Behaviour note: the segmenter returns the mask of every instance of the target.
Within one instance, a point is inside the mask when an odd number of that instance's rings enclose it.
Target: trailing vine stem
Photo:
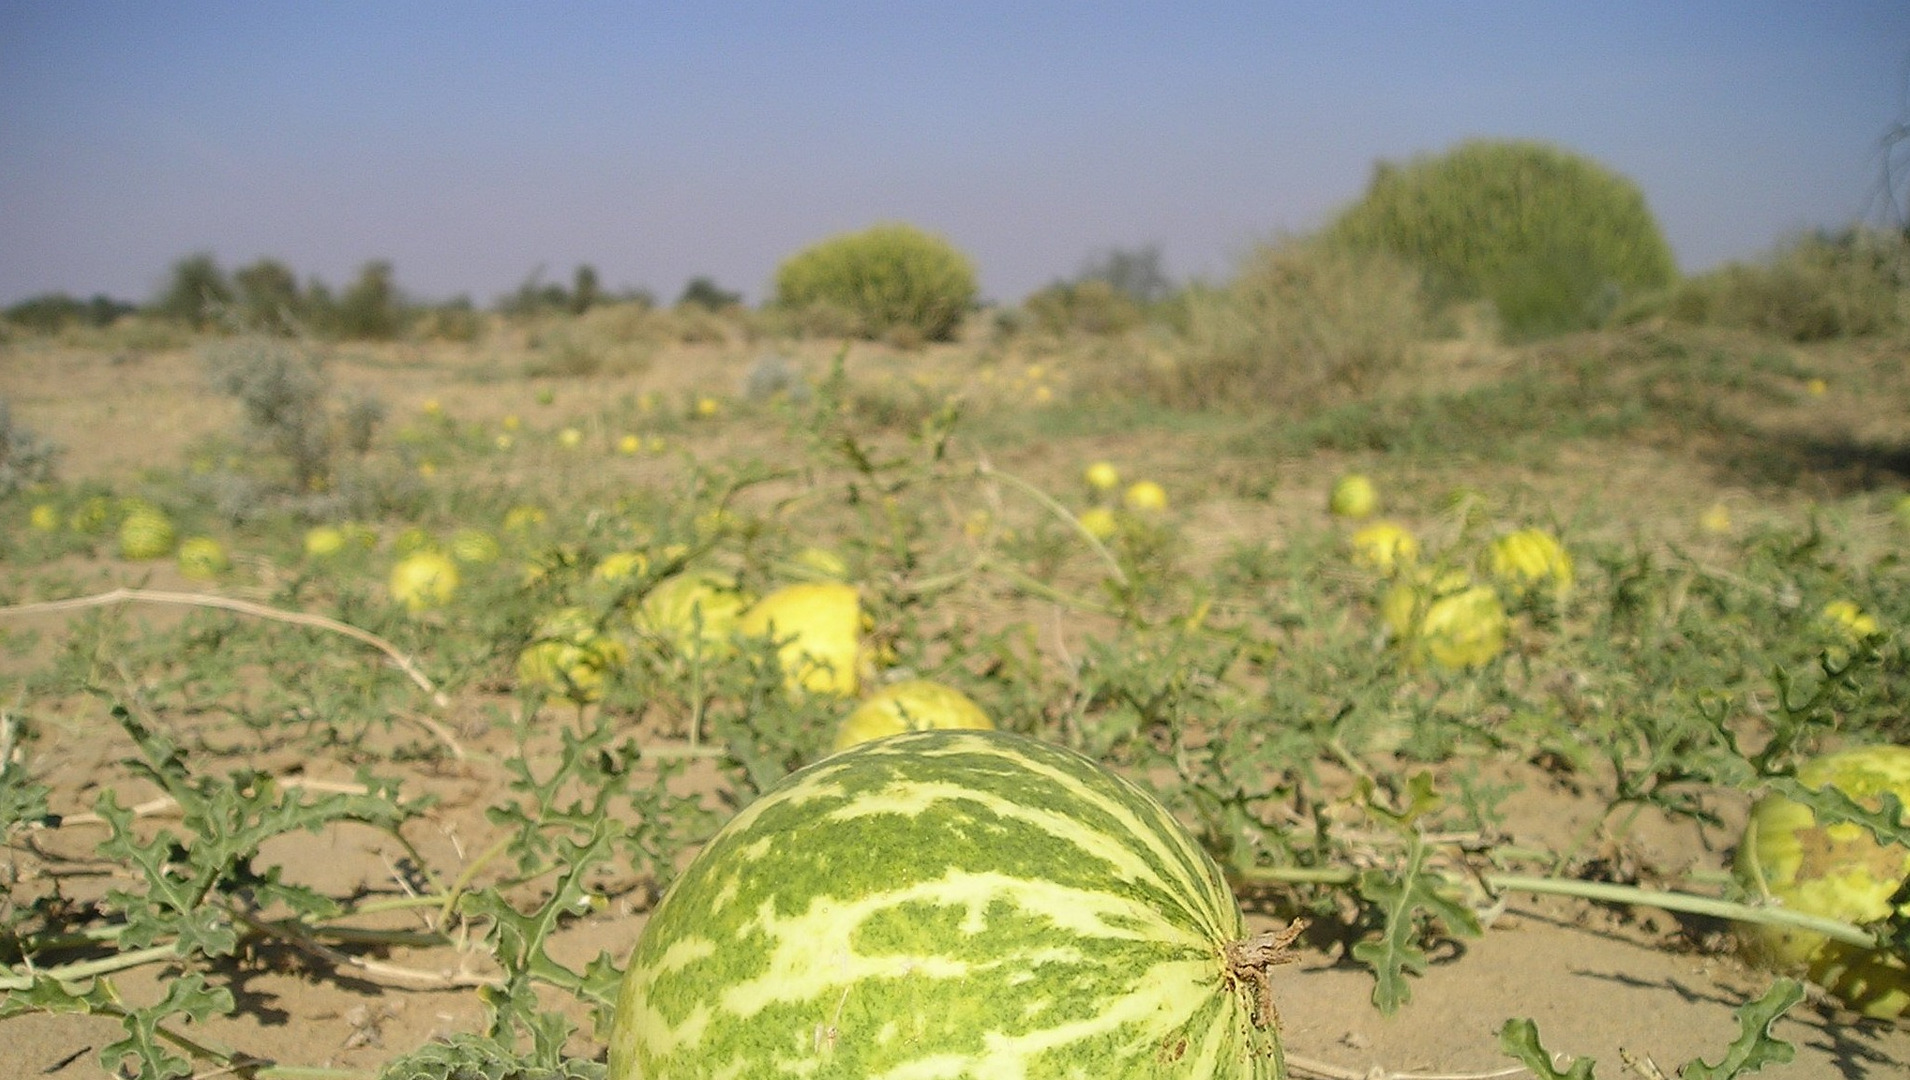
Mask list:
[[[1512,892],[1569,896],[1605,903],[1627,904],[1725,919],[1730,921],[1809,931],[1839,942],[1870,949],[1883,947],[1878,936],[1854,924],[1775,906],[1760,906],[1689,893],[1566,878],[1487,872],[1478,876],[1481,883],[1493,893]],[[1235,885],[1258,886],[1288,884],[1353,885],[1359,872],[1350,868],[1263,868],[1232,872]]]

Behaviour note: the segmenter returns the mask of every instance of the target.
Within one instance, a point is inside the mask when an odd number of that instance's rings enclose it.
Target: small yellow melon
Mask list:
[[[389,594],[415,615],[444,605],[452,598],[459,584],[459,573],[455,563],[449,556],[434,550],[423,550],[405,557],[393,566],[389,579]]]
[[[771,638],[778,643],[778,655],[791,688],[826,694],[853,695],[857,690],[860,655],[861,612],[858,591],[853,585],[837,582],[791,584],[768,594],[746,611],[737,626],[746,636]]]
[[[933,680],[917,679],[899,682],[883,688],[866,699],[845,718],[838,728],[832,750],[839,751],[866,741],[902,732],[936,729],[993,729],[995,725],[986,712],[970,698],[958,690]]]
[[[1879,844],[1875,834],[1857,823],[1820,824],[1813,809],[1775,793],[1760,799],[1753,809],[1736,857],[1736,873],[1749,892],[1797,911],[1860,925],[1910,916],[1910,904],[1900,900],[1910,874],[1910,847]],[[1910,1010],[1910,956],[1840,944],[1814,932],[1740,923],[1739,937],[1751,959],[1780,970],[1805,974],[1855,1010],[1874,1018],[1897,1018]],[[1859,803],[1876,808],[1886,791],[1910,807],[1910,747],[1883,745],[1848,749],[1811,760],[1797,770],[1797,780],[1809,789],[1835,788]]]

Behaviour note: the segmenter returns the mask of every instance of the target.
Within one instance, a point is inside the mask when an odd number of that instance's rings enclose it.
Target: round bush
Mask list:
[[[776,304],[799,312],[821,309],[843,317],[856,336],[872,338],[886,337],[929,341],[950,339],[975,300],[979,288],[972,262],[945,240],[905,224],[885,224],[820,242],[783,261],[776,275]]]
[[[1669,287],[1677,275],[1671,252],[1637,185],[1584,157],[1539,142],[1475,140],[1440,155],[1378,165],[1366,194],[1331,225],[1330,235],[1357,248],[1393,252],[1424,270],[1437,297],[1450,300],[1490,300],[1507,332],[1521,338],[1597,326],[1624,298]]]

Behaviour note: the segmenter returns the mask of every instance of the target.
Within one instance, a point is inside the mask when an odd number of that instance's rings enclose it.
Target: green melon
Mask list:
[[[342,530],[329,526],[318,526],[309,530],[304,537],[303,544],[305,553],[308,557],[320,559],[328,558],[342,551],[346,545],[346,536]]]
[[[1156,799],[1073,751],[1009,733],[940,730],[901,734],[855,746],[785,778],[727,824],[678,878],[653,912],[630,958],[611,1035],[608,1080],[918,1077],[979,1080],[1285,1077],[1281,1040],[1266,991],[1267,968],[1284,956],[1271,934],[1251,939],[1219,869]]]
[[[458,562],[476,565],[495,563],[501,557],[501,549],[497,540],[489,533],[480,529],[468,528],[457,531],[450,542],[450,552]]]
[[[1371,516],[1378,507],[1378,492],[1371,478],[1361,474],[1349,474],[1339,478],[1332,487],[1329,497],[1329,510],[1334,516],[1352,519],[1361,519]]]

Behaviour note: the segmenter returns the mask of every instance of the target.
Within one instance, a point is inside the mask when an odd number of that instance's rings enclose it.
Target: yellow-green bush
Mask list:
[[[1438,300],[1492,300],[1505,331],[1517,338],[1595,327],[1628,297],[1669,287],[1677,275],[1672,253],[1640,190],[1629,180],[1580,155],[1533,141],[1473,140],[1443,154],[1378,165],[1366,193],[1330,226],[1329,236],[1359,249],[1393,252],[1423,269]]]
[[[849,318],[856,336],[949,340],[975,301],[978,288],[974,264],[947,241],[906,224],[884,224],[822,241],[783,261],[776,275],[776,305],[790,310],[823,309]]]

